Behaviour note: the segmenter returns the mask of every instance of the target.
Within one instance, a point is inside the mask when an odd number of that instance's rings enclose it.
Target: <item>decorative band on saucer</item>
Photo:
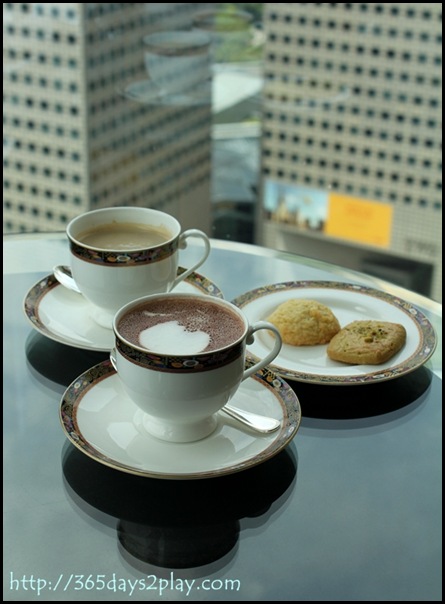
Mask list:
[[[85,261],[97,264],[115,266],[120,266],[139,265],[157,262],[165,259],[172,255],[177,251],[179,243],[179,238],[175,238],[174,240],[152,249],[133,252],[126,252],[118,253],[111,251],[98,251],[93,249],[89,249],[77,244],[70,240],[70,248],[72,253],[79,258]]]
[[[116,337],[116,348],[126,359],[138,365],[162,372],[181,373],[193,373],[211,370],[227,365],[239,358],[243,353],[244,346],[243,342],[221,351],[207,354],[185,356],[178,356],[156,355],[136,350],[126,344]]]

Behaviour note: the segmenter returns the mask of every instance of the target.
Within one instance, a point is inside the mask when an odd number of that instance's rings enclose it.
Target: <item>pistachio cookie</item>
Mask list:
[[[327,348],[327,355],[333,360],[351,364],[364,364],[375,365],[384,363],[399,351],[404,345],[406,341],[406,329],[401,325],[396,323],[373,320],[354,321],[347,325],[333,337]]]

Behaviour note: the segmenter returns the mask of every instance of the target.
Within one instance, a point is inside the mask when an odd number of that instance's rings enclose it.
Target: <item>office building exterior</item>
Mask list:
[[[262,195],[258,226],[258,241],[264,245],[331,261],[382,277],[441,300],[442,265],[441,260],[442,186],[441,142],[442,138],[442,88],[441,3],[436,3],[268,3],[264,5],[265,38],[262,153]]]
[[[368,272],[441,300],[441,232],[442,210],[441,116],[442,112],[441,3],[267,3],[263,4],[264,44],[260,177],[255,241],[268,247],[287,250]],[[153,30],[192,28],[195,13],[216,4],[170,3],[4,3],[4,232],[63,230],[69,219],[91,208],[129,204],[159,208],[175,215],[186,228],[194,226],[211,233],[212,109],[210,102],[166,106],[127,92],[147,80],[142,37]]]
[[[143,37],[149,32],[161,29],[182,29],[190,26],[194,13],[203,5],[187,3],[5,3],[3,7],[4,63],[4,232],[63,230],[70,219],[82,212],[106,206],[133,205],[157,208],[175,215],[186,229],[191,226],[210,230],[211,102],[165,104],[126,92],[149,79],[144,64]]]

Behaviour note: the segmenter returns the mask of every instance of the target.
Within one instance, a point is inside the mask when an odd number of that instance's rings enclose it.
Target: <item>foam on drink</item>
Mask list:
[[[157,226],[135,223],[114,221],[110,223],[98,225],[87,229],[83,231],[76,236],[77,240],[85,245],[100,249],[109,250],[118,250],[147,249],[162,244],[171,239],[172,235],[165,226]]]
[[[121,318],[118,325],[118,331],[127,341],[158,354],[185,355],[190,355],[219,349],[231,344],[239,339],[244,334],[244,322],[236,313],[216,303],[184,297],[168,298],[152,300],[134,308]]]
[[[153,350],[161,354],[167,354],[173,352],[178,355],[185,354],[195,354],[204,351],[210,343],[210,335],[202,331],[190,331],[186,329],[177,321],[166,321],[168,322],[158,324],[141,331],[139,335],[139,340],[141,345],[149,350]]]

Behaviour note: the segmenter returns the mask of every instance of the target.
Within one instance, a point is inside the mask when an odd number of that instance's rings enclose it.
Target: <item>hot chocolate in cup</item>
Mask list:
[[[99,325],[111,329],[114,315],[124,305],[144,295],[171,291],[179,282],[184,280],[206,260],[210,251],[210,243],[206,233],[196,229],[190,229],[182,232],[180,223],[172,216],[164,212],[152,209],[130,206],[105,208],[84,213],[75,218],[67,225],[66,232],[70,246],[70,262],[72,274],[76,284],[85,298],[91,303],[91,316]],[[179,249],[185,248],[190,237],[200,238],[204,244],[203,254],[199,261],[179,276],[177,272],[179,261]]]
[[[242,381],[273,361],[281,349],[281,339],[278,330],[268,322],[260,321],[250,325],[242,311],[228,301],[192,293],[169,293],[145,296],[126,305],[117,312],[113,323],[115,347],[110,356],[126,393],[143,414],[141,423],[149,434],[171,442],[192,442],[209,436],[217,427],[217,413],[234,396]],[[262,328],[274,332],[274,347],[268,355],[247,370],[245,368],[246,345],[253,342],[253,334]]]

